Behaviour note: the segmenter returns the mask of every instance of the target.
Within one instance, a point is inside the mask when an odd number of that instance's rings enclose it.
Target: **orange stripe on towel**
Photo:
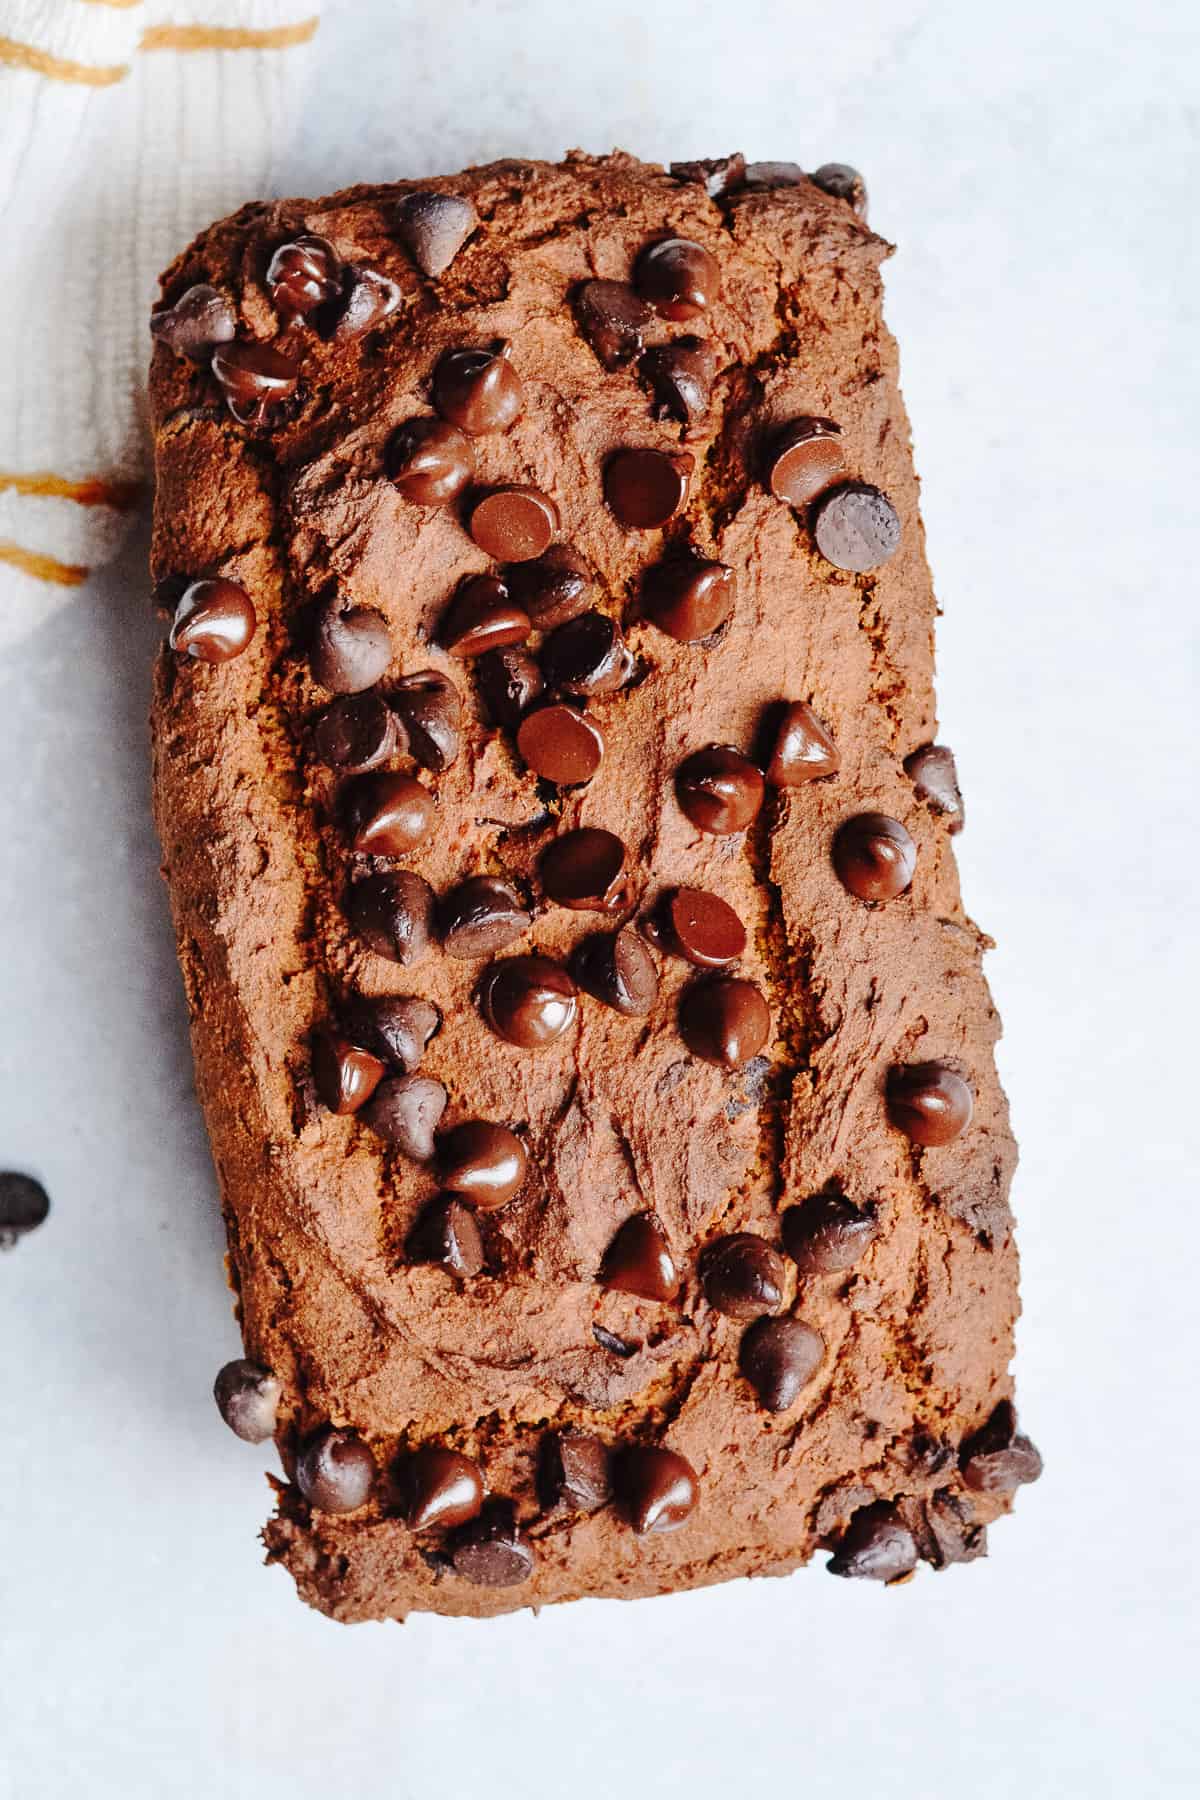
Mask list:
[[[51,79],[72,83],[102,87],[120,82],[129,72],[128,64],[108,67],[84,64],[55,56],[41,49],[0,36],[0,64],[25,69]]]
[[[276,49],[306,43],[316,34],[320,19],[316,16],[292,24],[260,29],[196,25],[164,25],[147,28],[140,41],[141,50],[172,50],[186,52],[213,50]]]
[[[63,563],[50,556],[28,550],[14,543],[0,540],[0,562],[14,567],[28,575],[55,585],[70,587],[81,585],[90,573],[88,567]]]
[[[22,495],[67,499],[83,506],[107,506],[118,511],[129,511],[136,503],[141,491],[139,484],[130,482],[111,482],[98,477],[75,480],[47,472],[20,474],[0,470],[0,492],[13,491]]]

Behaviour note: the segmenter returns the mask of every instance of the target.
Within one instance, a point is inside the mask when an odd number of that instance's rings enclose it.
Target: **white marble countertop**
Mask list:
[[[142,543],[0,664],[0,1164],[41,1174],[54,1199],[50,1223],[0,1262],[0,1793],[21,1800],[356,1794],[546,1800],[796,1791],[810,1800],[1161,1796],[1195,1792],[1196,1508],[1195,1150],[1182,1144],[1196,1089],[1187,980],[1195,975],[1195,646],[1198,482],[1197,15],[1184,0],[888,4],[758,0],[704,9],[675,0],[582,9],[524,0],[413,6],[331,4],[290,186],[315,193],[352,180],[443,171],[495,155],[623,146],[662,159],[721,152],[855,163],[867,172],[875,226],[901,246],[887,272],[939,589],[941,733],[956,749],[970,813],[960,849],[968,906],[1000,943],[988,966],[1007,1028],[1000,1055],[1024,1155],[1015,1195],[1025,1267],[1018,1392],[1048,1470],[994,1533],[990,1561],[887,1592],[810,1573],[634,1606],[593,1603],[482,1625],[433,1619],[345,1632],[299,1607],[286,1575],[260,1568],[264,1456],[228,1436],[208,1397],[214,1369],[236,1348],[211,1171],[192,1091],[183,1009],[148,816],[145,717],[152,640]]]

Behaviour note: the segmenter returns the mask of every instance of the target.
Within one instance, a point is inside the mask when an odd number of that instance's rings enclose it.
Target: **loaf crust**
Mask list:
[[[480,1615],[587,1595],[637,1597],[744,1575],[783,1574],[839,1540],[862,1507],[893,1501],[932,1562],[930,1512],[959,1519],[958,1555],[969,1556],[1010,1496],[965,1488],[957,1450],[1009,1394],[1017,1267],[1007,1195],[1016,1153],[992,1058],[999,1026],[980,967],[987,941],[963,911],[946,817],[916,795],[904,761],[934,739],[933,600],[893,341],[882,324],[880,265],[890,248],[842,201],[807,181],[718,195],[626,156],[574,155],[561,165],[504,162],[421,187],[471,199],[480,223],[440,278],[422,276],[395,228],[408,183],[246,208],[202,235],[164,275],[164,298],[206,281],[231,298],[243,336],[275,339],[281,326],[263,281],[272,246],[305,231],[399,284],[402,303],[374,332],[343,344],[296,325],[303,356],[299,390],[269,431],[236,423],[207,370],[157,345],[150,382],[157,479],[152,575],[168,602],[182,581],[220,572],[252,595],[259,627],[245,654],[216,666],[160,654],[153,711],[155,806],[246,1352],[282,1382],[276,1442],[290,1477],[301,1441],[328,1422],[360,1433],[382,1471],[368,1506],[344,1516],[314,1510],[287,1480],[265,1540],[311,1604],[344,1621],[428,1611]],[[628,849],[630,915],[676,883],[711,889],[735,907],[750,938],[739,969],[767,995],[774,1025],[765,1055],[734,1073],[688,1054],[676,1022],[688,964],[659,955],[660,997],[647,1017],[629,1018],[584,998],[574,1030],[536,1056],[492,1035],[473,999],[481,965],[431,951],[412,969],[397,969],[356,940],[343,910],[352,861],[334,820],[335,781],[312,757],[306,729],[325,701],[306,661],[314,609],[331,590],[387,616],[398,675],[433,666],[451,674],[468,704],[464,753],[435,779],[437,826],[410,862],[440,894],[471,873],[504,874],[535,895],[537,856],[555,833],[583,823],[616,831]],[[518,422],[475,443],[478,482],[533,484],[557,504],[562,532],[598,573],[599,604],[622,621],[641,679],[591,707],[608,740],[603,769],[587,787],[548,792],[479,711],[469,673],[433,644],[439,617],[462,577],[492,569],[455,508],[414,508],[384,477],[383,446],[398,424],[430,411],[430,375],[442,351],[506,339],[525,394]],[[448,1120],[484,1117],[526,1126],[532,1174],[517,1199],[482,1220],[490,1269],[467,1283],[406,1258],[405,1237],[437,1183],[363,1127],[316,1104],[309,1067],[311,1035],[355,992],[423,994],[445,1015],[422,1066],[449,1090]],[[704,1244],[733,1231],[778,1241],[783,1208],[832,1189],[877,1209],[881,1231],[851,1271],[789,1279],[787,1305],[825,1340],[820,1371],[790,1410],[767,1413],[738,1367],[742,1324],[706,1303],[696,1269]],[[701,241],[718,257],[722,287],[700,328],[718,351],[711,413],[689,432],[655,414],[635,371],[606,371],[580,330],[571,296],[589,278],[626,281],[641,247],[667,233]],[[612,450],[629,445],[689,451],[697,465],[688,506],[665,535],[735,570],[733,620],[710,644],[678,643],[639,616],[640,578],[662,552],[662,533],[624,530],[605,503],[601,473]],[[798,414],[836,420],[850,471],[888,494],[903,527],[899,551],[874,573],[844,573],[819,556],[805,519],[763,486],[760,445]],[[748,833],[704,837],[674,801],[673,772],[688,752],[715,742],[749,748],[778,700],[806,700],[837,740],[839,774],[772,795]],[[536,1553],[530,1578],[510,1588],[475,1586],[448,1565],[439,1537],[409,1532],[392,1475],[406,1451],[434,1441],[478,1460],[491,1493],[510,1499]],[[615,1502],[582,1516],[540,1500],[536,1465],[546,1433],[569,1429],[680,1452],[697,1472],[701,1503],[680,1530],[638,1537]],[[863,904],[836,879],[830,849],[839,824],[864,811],[901,820],[918,846],[912,888],[886,905]],[[922,1151],[888,1121],[884,1090],[890,1068],[936,1058],[969,1078],[973,1123],[949,1145]],[[618,1226],[640,1209],[658,1215],[683,1282],[673,1304],[603,1289],[596,1274]],[[546,906],[518,947],[565,961],[595,917]]]

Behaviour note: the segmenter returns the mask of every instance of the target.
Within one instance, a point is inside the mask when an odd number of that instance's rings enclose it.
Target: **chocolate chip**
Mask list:
[[[354,1431],[327,1427],[308,1440],[297,1459],[295,1480],[303,1496],[317,1510],[335,1513],[352,1512],[367,1503],[376,1473],[376,1465],[370,1449]]]
[[[494,561],[518,563],[541,557],[553,540],[559,527],[558,511],[553,501],[538,489],[527,485],[511,484],[493,489],[476,501],[470,512],[468,524],[471,536],[479,547]]]
[[[438,1175],[444,1189],[461,1195],[483,1211],[495,1210],[510,1201],[523,1185],[528,1169],[528,1153],[520,1138],[507,1126],[474,1119],[455,1127],[440,1139],[437,1151]]]
[[[339,291],[341,274],[339,259],[332,245],[318,235],[304,234],[279,246],[274,252],[267,271],[266,284],[274,306],[285,320],[309,315],[334,298]]]
[[[966,1079],[938,1061],[892,1068],[887,1079],[887,1109],[892,1122],[916,1144],[926,1147],[945,1145],[958,1137],[969,1124],[973,1114],[973,1093]]]
[[[460,1279],[471,1279],[482,1271],[485,1260],[481,1233],[473,1209],[454,1196],[444,1194],[423,1209],[407,1239],[405,1251],[412,1261],[437,1265]]]
[[[851,166],[842,163],[831,162],[822,165],[812,173],[811,180],[816,186],[833,197],[847,202],[859,217],[866,219],[868,206],[868,196],[865,182],[861,174]]]
[[[598,828],[580,828],[561,835],[548,845],[541,858],[541,880],[547,896],[557,904],[576,909],[603,910],[613,906],[625,865],[625,846],[614,833]]]
[[[547,682],[554,688],[581,696],[602,695],[616,691],[628,680],[632,662],[617,624],[604,613],[589,611],[557,627],[542,647],[541,662]]]
[[[575,300],[576,317],[581,331],[606,369],[614,371],[631,364],[642,351],[645,331],[653,322],[654,314],[628,283],[605,280],[593,280],[583,284],[577,292]]]
[[[678,162],[672,162],[669,166],[670,173],[676,180],[701,183],[710,198],[716,199],[728,192],[734,191],[743,184],[746,172],[745,157],[740,153],[732,153],[725,157]]]
[[[654,1213],[644,1212],[632,1216],[621,1226],[605,1253],[599,1276],[600,1283],[609,1290],[633,1294],[650,1300],[667,1301],[674,1299],[679,1290],[679,1278],[661,1223]]]
[[[720,976],[694,982],[685,992],[680,1003],[679,1028],[685,1043],[695,1055],[733,1070],[761,1053],[770,1036],[771,1018],[767,1003],[757,985],[740,977]]]
[[[476,1585],[499,1588],[517,1585],[528,1579],[534,1567],[534,1550],[528,1538],[515,1522],[511,1506],[502,1502],[493,1503],[478,1520],[461,1528],[452,1539],[449,1548],[454,1571],[461,1577]]]
[[[590,1513],[607,1504],[612,1494],[610,1451],[601,1440],[587,1433],[566,1430],[548,1434],[541,1445],[538,1485],[543,1504],[548,1509],[561,1504],[573,1513]]]
[[[807,178],[804,170],[796,163],[787,161],[760,161],[747,164],[745,171],[745,186],[755,189],[768,189],[781,186],[793,186],[802,184]]]
[[[762,773],[748,758],[730,746],[714,745],[688,755],[676,772],[676,792],[680,807],[691,822],[700,829],[714,835],[729,835],[747,829],[761,809],[765,792]]]
[[[773,731],[773,746],[765,772],[767,783],[779,787],[793,787],[837,772],[840,767],[840,756],[833,738],[810,708],[804,702],[793,702],[784,706]]]
[[[563,967],[542,955],[523,955],[497,962],[487,972],[480,990],[484,1020],[499,1037],[523,1049],[536,1050],[545,1049],[561,1037],[573,1024],[577,1009],[577,988]]]
[[[454,500],[474,476],[474,452],[470,438],[457,427],[440,419],[418,417],[405,422],[388,438],[384,458],[386,474],[401,495],[414,504],[425,506],[443,506]]]
[[[471,959],[493,954],[512,942],[530,927],[531,917],[520,896],[510,883],[496,877],[476,876],[463,881],[445,897],[439,909],[439,925],[446,954],[456,958]]]
[[[21,1237],[38,1228],[45,1222],[49,1212],[49,1197],[43,1185],[33,1177],[14,1171],[0,1171],[0,1250],[12,1249]]]
[[[390,857],[407,856],[428,837],[434,821],[434,799],[428,789],[412,776],[395,771],[378,771],[358,777],[347,785],[342,798],[342,823],[350,848],[357,854]]]
[[[413,1074],[389,1077],[381,1083],[363,1113],[366,1124],[389,1144],[414,1161],[427,1162],[434,1156],[435,1134],[449,1098],[441,1083],[428,1076]]]
[[[534,625],[541,630],[550,630],[585,611],[594,583],[593,571],[579,553],[567,544],[552,544],[541,557],[516,565],[506,573],[510,595],[528,614]]]
[[[901,529],[899,518],[888,497],[875,487],[862,483],[848,483],[833,490],[819,502],[813,526],[813,534],[820,553],[834,566],[852,572],[867,572],[884,564],[893,556],[900,543]]]
[[[453,683],[440,671],[424,670],[404,677],[396,683],[390,702],[406,731],[411,752],[418,762],[435,773],[442,773],[456,761],[461,749],[462,700]]]
[[[479,690],[488,714],[496,725],[515,731],[524,715],[544,692],[544,680],[539,665],[530,653],[519,645],[486,651],[478,660],[475,672]]]
[[[353,1114],[370,1099],[386,1072],[386,1063],[341,1033],[323,1028],[314,1035],[311,1060],[312,1073],[319,1100],[329,1110],[340,1117]]]
[[[650,1012],[657,998],[659,987],[658,975],[653,960],[634,927],[626,925],[614,934],[598,934],[584,939],[572,953],[571,970],[579,986],[591,996],[625,1016],[640,1017]]]
[[[487,651],[524,643],[531,629],[529,617],[510,599],[505,584],[494,576],[479,574],[466,578],[460,585],[440,622],[438,638],[443,648],[458,659],[468,659]]]
[[[896,898],[909,888],[916,868],[917,848],[907,829],[897,821],[881,814],[866,813],[847,820],[839,829],[834,840],[832,854],[834,867],[843,885],[850,893],[863,900],[884,901]]]
[[[517,733],[517,745],[523,759],[534,773],[560,786],[576,786],[590,781],[599,769],[604,753],[604,740],[599,727],[566,704],[555,704],[534,709],[522,720]]]
[[[619,1457],[616,1467],[616,1488],[633,1529],[639,1535],[671,1531],[684,1524],[699,1502],[699,1485],[695,1470],[681,1455],[661,1447],[636,1447],[626,1451]]]
[[[671,343],[648,350],[642,359],[641,370],[650,383],[656,398],[655,416],[660,419],[672,418],[690,430],[700,425],[707,417],[711,401],[711,392],[717,370],[716,352],[708,341],[687,335]]]
[[[353,882],[348,899],[348,916],[353,929],[375,953],[405,966],[415,963],[428,949],[434,906],[433,891],[422,877],[410,871],[402,870],[385,874],[368,876]]]
[[[688,643],[700,641],[719,628],[732,614],[735,597],[735,583],[732,569],[721,563],[689,557],[672,559],[647,571],[643,587],[643,603],[647,616],[665,633],[678,641]]]
[[[812,1380],[825,1354],[825,1344],[820,1334],[796,1318],[761,1318],[744,1333],[739,1350],[739,1361],[742,1372],[755,1389],[764,1408],[773,1413],[788,1410],[795,1402],[803,1388]]]
[[[622,449],[609,458],[604,471],[604,490],[608,505],[620,523],[629,529],[656,529],[666,524],[686,503],[695,461],[688,452],[673,453],[644,449]]]
[[[840,427],[833,421],[818,417],[803,417],[792,421],[778,433],[771,444],[767,469],[767,484],[775,497],[794,507],[805,506],[834,483],[843,480],[846,474],[846,464],[840,440]]]
[[[904,1517],[917,1542],[920,1555],[936,1569],[971,1561],[987,1554],[986,1528],[976,1523],[970,1503],[948,1489],[942,1489],[924,1501],[913,1502],[903,1508]]]
[[[785,1281],[784,1263],[778,1253],[762,1237],[749,1233],[736,1233],[718,1239],[706,1247],[700,1258],[699,1271],[706,1299],[715,1310],[736,1319],[748,1320],[777,1311],[783,1302]]]
[[[207,363],[215,346],[233,341],[236,333],[236,317],[230,301],[215,288],[205,282],[187,289],[172,306],[152,314],[150,321],[151,335],[175,353],[199,364]]]
[[[992,1495],[1009,1493],[1019,1485],[1036,1481],[1043,1471],[1042,1458],[1030,1439],[1017,1431],[1016,1412],[1010,1400],[1003,1400],[996,1407],[983,1427],[964,1441],[959,1456],[965,1485],[974,1491]]]
[[[347,774],[361,773],[376,767],[397,751],[407,748],[406,738],[393,712],[377,691],[340,696],[322,710],[313,721],[311,736],[313,752],[323,764]]]
[[[410,1074],[420,1066],[429,1041],[440,1027],[443,1017],[434,1004],[420,997],[386,995],[371,997],[355,996],[344,1012],[344,1032],[352,1041]]]
[[[637,1343],[625,1339],[594,1322],[592,1326],[592,1335],[594,1340],[603,1350],[624,1360],[636,1354],[639,1347]]]
[[[746,931],[734,910],[720,898],[701,890],[685,887],[674,890],[666,899],[661,916],[667,931],[667,943],[691,963],[702,968],[724,967],[742,955],[746,945]]]
[[[912,782],[916,797],[946,818],[948,831],[952,836],[963,829],[965,816],[953,753],[948,747],[931,744],[921,748],[905,759],[904,767]]]
[[[458,196],[433,191],[417,190],[405,196],[398,207],[397,234],[419,268],[427,276],[436,278],[445,272],[479,222],[475,208],[469,200]]]
[[[239,423],[256,426],[266,424],[277,406],[293,394],[298,381],[299,365],[295,359],[267,343],[234,341],[218,346],[211,358],[212,371],[223,391],[228,410]]]
[[[367,333],[398,309],[404,296],[400,285],[369,266],[349,265],[344,269],[338,294],[314,316],[313,322],[324,337],[338,343],[353,341]]]
[[[638,257],[634,273],[637,291],[662,317],[679,322],[690,320],[703,314],[718,296],[720,288],[720,269],[716,258],[701,244],[684,238],[670,237],[647,246]]]
[[[310,653],[310,666],[316,682],[331,692],[339,694],[360,693],[374,686],[386,671],[392,659],[392,643],[387,621],[376,609],[364,606],[344,608],[335,603],[324,607],[318,615]]]
[[[484,1501],[484,1479],[478,1464],[460,1453],[438,1446],[423,1446],[404,1459],[397,1472],[397,1485],[401,1496],[405,1521],[412,1532],[427,1530],[435,1526],[448,1528],[462,1525],[480,1515]]]
[[[899,1580],[916,1568],[918,1557],[916,1542],[892,1504],[877,1502],[854,1513],[834,1555],[825,1567],[834,1575],[891,1582]]]
[[[255,1444],[267,1441],[274,1434],[282,1385],[277,1377],[267,1369],[249,1359],[237,1359],[221,1367],[214,1383],[213,1394],[223,1422],[242,1440]]]
[[[500,432],[509,428],[521,414],[523,403],[522,384],[504,346],[498,349],[455,349],[445,352],[439,361],[433,378],[433,403],[442,417],[472,435]]]
[[[169,641],[172,650],[203,662],[218,663],[234,659],[247,648],[255,632],[257,621],[253,603],[243,587],[225,578],[195,580],[185,589],[176,606]]]
[[[841,1272],[854,1266],[879,1234],[879,1222],[874,1209],[862,1209],[840,1194],[819,1193],[786,1210],[783,1214],[781,1232],[784,1247],[803,1275],[812,1275]]]

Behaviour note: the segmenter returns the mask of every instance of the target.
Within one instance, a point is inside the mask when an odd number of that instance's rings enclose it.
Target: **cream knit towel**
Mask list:
[[[151,343],[146,325],[160,270],[199,228],[245,201],[273,191],[272,169],[299,121],[309,43],[318,23],[307,0],[0,0],[0,649],[29,632],[118,549],[146,487],[142,392]]]

